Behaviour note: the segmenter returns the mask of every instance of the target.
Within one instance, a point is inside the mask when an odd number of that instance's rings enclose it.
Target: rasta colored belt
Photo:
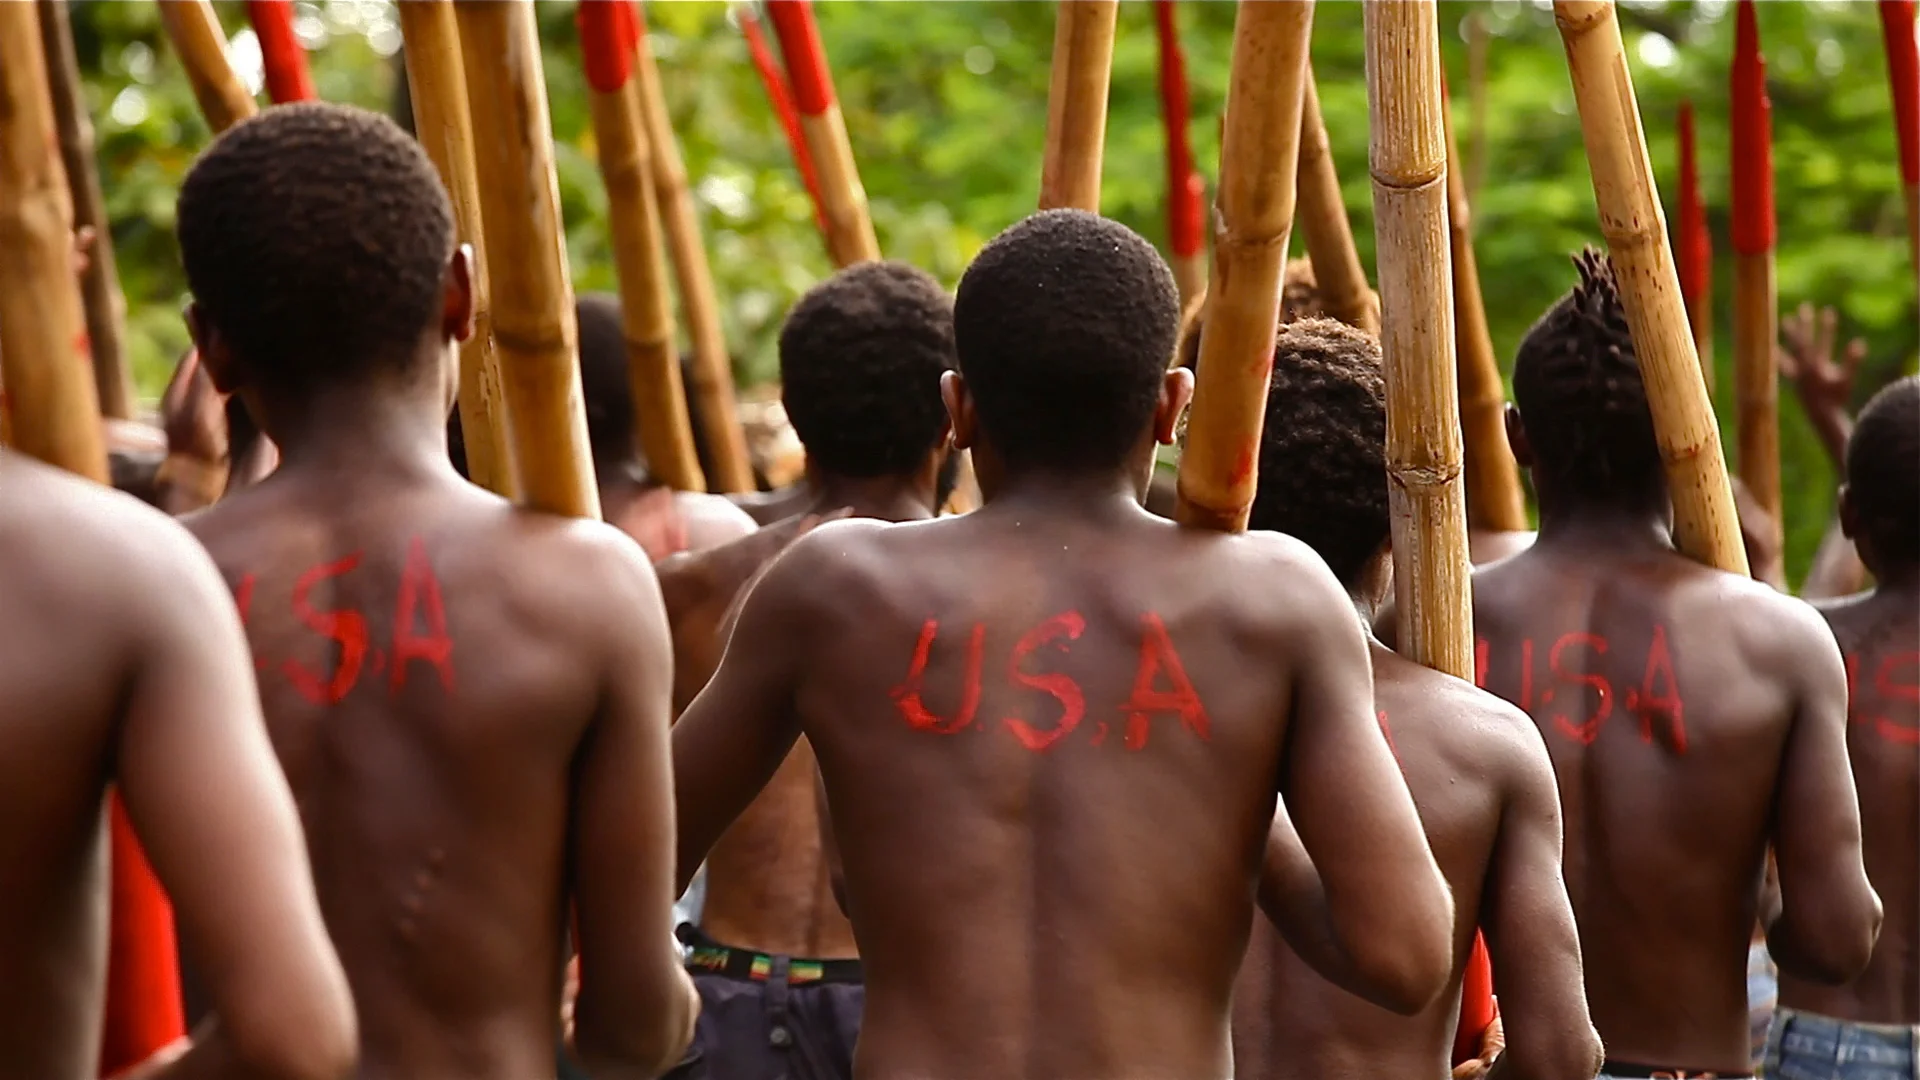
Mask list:
[[[785,982],[791,986],[821,983],[861,983],[863,979],[860,961],[856,959],[813,960],[798,958],[782,958],[769,954],[726,946],[712,940],[690,924],[683,924],[676,934],[691,951],[684,964],[689,971],[712,973],[743,980],[767,982],[782,965],[776,961],[785,960]]]
[[[1749,1072],[1725,1075],[1710,1071],[1691,1071],[1666,1067],[1658,1067],[1607,1060],[1601,1070],[1601,1076],[1617,1078],[1644,1078],[1648,1080],[1753,1080],[1753,1074]]]

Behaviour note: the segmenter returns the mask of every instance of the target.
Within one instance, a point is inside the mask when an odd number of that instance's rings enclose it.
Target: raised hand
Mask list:
[[[1833,355],[1837,334],[1837,312],[1829,306],[1816,313],[1812,303],[1802,303],[1796,312],[1783,319],[1780,326],[1781,347],[1775,351],[1781,375],[1792,383],[1807,415],[1836,464],[1843,459],[1845,441],[1852,425],[1848,410],[1853,396],[1856,376],[1867,351],[1866,343],[1857,337],[1848,342],[1837,363]]]

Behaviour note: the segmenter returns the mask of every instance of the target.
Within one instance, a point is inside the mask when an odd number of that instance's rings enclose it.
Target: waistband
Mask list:
[[[1600,1077],[1621,1080],[1694,1080],[1755,1080],[1751,1071],[1734,1074],[1721,1074],[1710,1071],[1691,1071],[1670,1067],[1646,1065],[1607,1059],[1600,1070]]]
[[[675,930],[679,940],[691,950],[684,965],[690,971],[711,973],[742,980],[767,981],[777,968],[774,955],[724,945],[711,939],[688,922]],[[859,983],[864,980],[859,959],[822,959],[786,958],[786,982],[790,985],[825,983]]]
[[[1837,1031],[1847,1031],[1880,1037],[1892,1041],[1920,1039],[1920,1025],[1881,1024],[1849,1021],[1779,1005],[1776,1009],[1776,1016],[1781,1024],[1792,1023],[1799,1026]]]

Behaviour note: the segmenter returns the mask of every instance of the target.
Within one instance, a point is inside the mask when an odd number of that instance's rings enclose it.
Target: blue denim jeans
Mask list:
[[[1769,1080],[1917,1080],[1920,1076],[1920,1026],[1874,1025],[1850,1023],[1781,1007],[1776,1014],[1768,1038],[1763,1074]]]

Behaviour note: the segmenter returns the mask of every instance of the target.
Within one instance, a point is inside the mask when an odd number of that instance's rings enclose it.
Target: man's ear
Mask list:
[[[444,275],[443,290],[442,335],[448,339],[464,343],[470,339],[474,331],[475,300],[472,287],[472,261],[474,257],[472,245],[460,243],[449,258]]]
[[[972,398],[963,376],[957,371],[949,370],[942,375],[940,385],[941,394],[948,413],[948,425],[954,449],[963,450],[973,447],[976,437],[977,419]]]
[[[1859,542],[1858,527],[1858,511],[1851,497],[1849,485],[1841,484],[1838,494],[1837,514],[1842,533],[1848,539],[1854,541],[1857,547]]]
[[[1179,422],[1192,399],[1194,391],[1194,374],[1192,370],[1182,367],[1174,367],[1165,374],[1154,418],[1154,438],[1160,445],[1173,445],[1176,441]]]
[[[1508,402],[1504,412],[1506,435],[1513,455],[1517,463],[1523,468],[1531,469],[1535,462],[1522,417],[1516,405]]]
[[[211,382],[215,390],[224,395],[230,395],[238,391],[245,380],[223,334],[212,323],[198,303],[194,301],[189,304],[185,313],[185,320],[198,355],[198,363]]]

